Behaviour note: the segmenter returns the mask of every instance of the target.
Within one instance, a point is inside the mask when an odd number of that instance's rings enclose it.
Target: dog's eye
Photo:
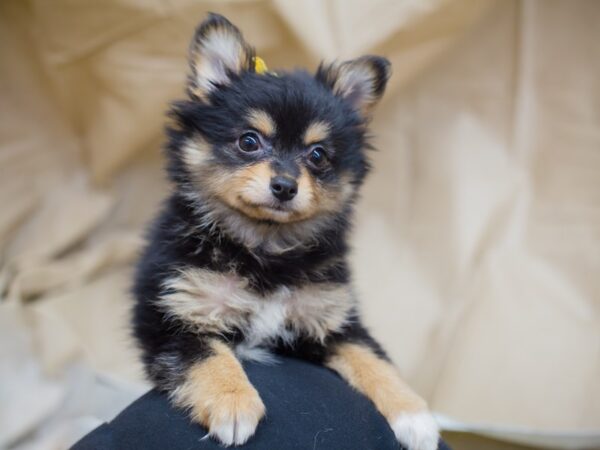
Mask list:
[[[314,146],[311,150],[308,157],[309,162],[314,166],[318,168],[322,167],[327,161],[327,157],[324,149],[320,146]]]
[[[256,133],[252,132],[246,132],[240,137],[238,141],[238,145],[241,150],[245,152],[253,152],[259,150],[261,146],[261,142],[259,137]]]

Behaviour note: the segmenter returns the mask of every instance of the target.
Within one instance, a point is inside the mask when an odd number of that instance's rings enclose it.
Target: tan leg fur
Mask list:
[[[253,435],[257,425],[265,413],[265,407],[257,392],[248,379],[241,365],[229,347],[220,341],[215,340],[211,344],[214,354],[192,366],[186,374],[186,380],[172,395],[177,405],[189,409],[193,420],[203,425],[209,430],[209,434],[226,445],[239,445],[245,442]]]
[[[428,411],[426,402],[412,390],[403,380],[394,366],[378,356],[369,347],[358,344],[348,343],[339,345],[326,364],[330,368],[342,376],[349,384],[369,398],[388,421],[398,440],[411,450],[433,450],[437,449],[438,433],[437,426]]]

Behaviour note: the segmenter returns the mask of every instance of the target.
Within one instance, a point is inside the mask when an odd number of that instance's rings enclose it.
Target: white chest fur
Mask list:
[[[276,339],[292,340],[297,336],[302,334],[322,342],[329,333],[339,330],[348,319],[348,313],[354,303],[346,285],[320,284],[312,284],[299,288],[281,288],[266,297],[260,296],[249,290],[247,280],[232,274],[224,274],[198,269],[189,269],[181,272],[166,283],[168,293],[158,300],[160,307],[170,315],[175,316],[186,325],[199,332],[224,333],[237,329],[242,330],[245,337],[240,349],[250,349],[268,345]]]

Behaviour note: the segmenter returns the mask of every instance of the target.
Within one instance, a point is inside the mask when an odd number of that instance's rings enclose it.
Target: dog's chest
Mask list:
[[[248,289],[248,281],[233,274],[218,273],[199,269],[187,269],[166,283],[167,293],[160,300],[160,305],[167,313],[176,317],[199,332],[222,333],[240,331],[244,338],[245,345],[252,346],[267,345],[281,339],[290,341],[301,334],[322,342],[328,334],[340,329],[348,319],[352,301],[346,285],[312,284],[298,288],[280,288],[269,295],[261,296]]]

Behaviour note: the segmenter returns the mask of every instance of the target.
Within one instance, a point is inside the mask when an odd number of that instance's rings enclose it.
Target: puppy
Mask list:
[[[314,75],[304,71],[269,73],[236,27],[223,17],[212,13],[196,30],[189,52],[190,73],[187,84],[187,99],[173,104],[168,132],[168,172],[174,189],[149,233],[148,244],[139,263],[135,283],[134,334],[142,350],[146,373],[157,388],[168,393],[174,405],[190,411],[192,420],[207,428],[210,435],[226,445],[241,445],[251,437],[265,412],[264,404],[244,372],[240,359],[268,361],[276,354],[300,357],[330,368],[367,397],[387,419],[399,441],[410,450],[435,450],[439,433],[424,401],[406,385],[383,351],[362,325],[351,283],[348,261],[348,235],[357,192],[369,170],[367,126],[372,109],[383,93],[390,73],[390,63],[382,57],[368,56],[337,64],[321,65]]]

